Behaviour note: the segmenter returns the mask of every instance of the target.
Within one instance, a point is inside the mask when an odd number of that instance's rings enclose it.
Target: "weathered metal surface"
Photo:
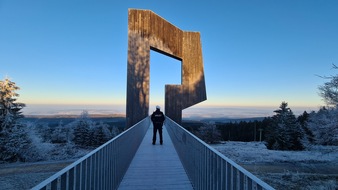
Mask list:
[[[182,62],[182,85],[166,85],[165,90],[165,114],[180,124],[182,117],[182,110],[205,100],[206,100],[206,94],[200,36],[199,32],[187,32],[179,29],[156,14],[149,10],[143,10],[129,9],[128,14],[128,45],[127,78],[127,105],[126,110],[127,124],[127,128],[138,122],[148,115],[149,109],[149,101],[150,55],[150,49],[154,50],[179,60]]]

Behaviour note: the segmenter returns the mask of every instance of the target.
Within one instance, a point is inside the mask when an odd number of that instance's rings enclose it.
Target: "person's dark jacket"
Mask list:
[[[163,112],[162,112],[158,109],[151,115],[151,119],[154,125],[157,126],[162,126],[165,119]]]

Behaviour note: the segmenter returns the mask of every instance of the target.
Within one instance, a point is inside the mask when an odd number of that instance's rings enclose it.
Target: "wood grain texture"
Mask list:
[[[128,9],[128,52],[127,75],[127,106],[126,110],[127,124],[126,128],[130,127],[139,121],[148,116],[149,108],[150,52],[150,49],[181,61],[182,67],[182,81],[181,85],[167,85],[165,95],[165,114],[176,122],[181,124],[182,116],[182,110],[205,100],[206,100],[206,93],[203,64],[201,41],[199,32],[191,32],[181,30],[161,17],[149,10]]]

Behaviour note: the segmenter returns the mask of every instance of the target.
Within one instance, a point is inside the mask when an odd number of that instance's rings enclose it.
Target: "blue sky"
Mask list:
[[[100,1],[34,0],[30,1],[20,0],[0,0],[0,78],[9,77],[21,87],[19,100],[30,106],[37,104],[80,105],[108,105],[124,107],[126,100],[126,84],[128,8],[149,9],[181,29],[189,31],[199,31],[201,35],[205,76],[208,100],[196,107],[238,107],[251,108],[266,107],[277,108],[283,100],[287,102],[291,108],[315,110],[324,103],[318,95],[318,86],[326,81],[316,75],[328,76],[337,73],[332,69],[332,63],[338,64],[338,1],[297,0],[275,1],[267,0],[229,1],[203,0],[185,1]],[[180,62],[151,51],[151,70],[150,103],[164,105],[164,84],[180,84]]]

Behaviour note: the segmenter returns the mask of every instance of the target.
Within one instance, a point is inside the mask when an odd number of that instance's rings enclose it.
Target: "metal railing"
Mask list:
[[[222,154],[217,151],[182,127],[166,116],[166,128],[184,167],[193,185],[194,189],[199,190],[219,189],[220,190],[228,189],[253,190],[260,190],[264,189],[269,190],[275,189],[270,186]]]
[[[57,190],[86,189],[95,189],[106,190],[117,189],[125,174],[140,144],[144,137],[146,132],[150,125],[150,120],[148,116],[146,118],[101,146],[91,152],[55,174],[31,189],[35,190],[38,189],[48,190],[46,189]]]

